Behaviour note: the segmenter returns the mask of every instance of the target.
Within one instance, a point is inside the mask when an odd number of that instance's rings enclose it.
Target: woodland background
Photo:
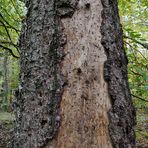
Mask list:
[[[124,36],[124,46],[126,53],[128,57],[128,73],[129,81],[132,97],[137,113],[137,125],[136,129],[137,147],[148,147],[148,43],[146,39],[148,38],[148,0],[118,0],[118,4],[119,8],[121,23],[123,28]],[[22,25],[22,21],[25,19],[25,15],[27,11],[24,4],[22,0],[0,0],[0,141],[2,140],[4,141],[10,137],[8,130],[13,128],[13,123],[14,117],[12,111],[14,95],[15,90],[19,87],[19,59],[20,55],[19,44],[19,37]]]

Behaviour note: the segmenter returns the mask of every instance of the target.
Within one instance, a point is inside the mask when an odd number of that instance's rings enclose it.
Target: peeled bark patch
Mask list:
[[[117,1],[109,0],[111,1],[105,0],[101,0],[103,6],[102,17],[102,23],[101,28],[102,40],[101,42],[105,50],[107,56],[107,60],[104,65],[104,77],[108,85],[109,94],[111,99],[112,105],[112,107],[108,113],[109,117],[109,129],[110,135],[113,145],[113,147],[117,148],[121,147],[122,148],[132,147],[134,148],[135,146],[135,136],[134,132],[135,120],[135,111],[132,102],[128,84],[127,71],[127,59],[124,51],[123,42],[123,38],[122,31],[118,14]]]
[[[102,20],[101,15],[102,8],[101,1],[97,0],[80,0],[77,6],[76,10],[71,18],[62,18],[62,21],[64,29],[63,31],[67,36],[67,42],[64,46],[64,51],[66,56],[62,62],[62,71],[63,75],[67,78],[67,84],[64,89],[61,104],[61,125],[57,136],[51,147],[51,143],[49,142],[48,148],[52,147],[59,148],[99,148],[105,148],[103,147],[111,148],[112,146],[109,135],[108,130],[108,120],[107,113],[111,106],[110,99],[108,95],[108,91],[106,82],[104,80],[103,73],[104,63],[107,59],[103,46],[101,44],[101,37],[100,28]]]

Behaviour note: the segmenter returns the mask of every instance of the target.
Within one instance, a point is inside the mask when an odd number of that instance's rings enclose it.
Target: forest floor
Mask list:
[[[14,123],[13,125],[14,118],[14,115],[10,114],[12,113],[4,112],[0,112],[0,148],[7,148],[9,144],[9,140],[10,141],[12,137]]]
[[[143,108],[138,110],[137,111],[137,122],[136,131],[136,135],[137,147],[140,148],[148,148],[148,108]]]
[[[10,140],[11,140],[13,132],[14,122],[14,115],[10,113],[5,112],[1,112],[0,115],[0,148],[7,148],[8,145]],[[135,147],[140,148],[148,148],[148,117],[146,112],[142,111],[138,111],[137,115],[137,119],[136,134],[136,138],[137,146]]]

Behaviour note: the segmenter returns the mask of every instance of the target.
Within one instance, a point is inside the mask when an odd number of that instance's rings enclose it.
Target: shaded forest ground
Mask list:
[[[11,140],[13,135],[14,119],[14,115],[10,114],[12,113],[4,112],[0,112],[0,148],[7,148],[9,144],[9,143]]]
[[[136,137],[137,147],[140,148],[148,148],[148,107],[140,109],[137,110],[137,124],[135,132],[136,130]]]
[[[148,148],[148,108],[141,108],[143,109],[138,109],[137,112],[137,121],[136,132],[136,136],[137,148]],[[13,114],[11,113],[5,112],[1,112],[0,115],[0,148],[7,148],[11,139],[12,139],[13,134],[14,120],[15,119]]]

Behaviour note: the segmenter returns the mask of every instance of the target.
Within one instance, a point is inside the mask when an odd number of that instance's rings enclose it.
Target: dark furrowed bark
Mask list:
[[[61,73],[60,68],[60,64],[62,60],[64,55],[63,51],[63,47],[66,42],[66,36],[62,32],[63,28],[59,17],[71,17],[74,11],[77,1],[71,2],[73,1],[62,0],[58,1],[54,0],[49,1],[47,0],[34,0],[32,1],[26,1],[26,7],[28,8],[27,17],[23,24],[22,34],[20,38],[21,58],[21,67],[20,84],[19,88],[16,92],[16,99],[17,104],[16,113],[16,120],[15,135],[11,147],[16,148],[36,148],[43,147],[49,141],[53,139],[56,135],[58,128],[60,124],[60,116],[59,111],[61,98],[63,90],[66,81]]]
[[[136,147],[135,146],[135,136],[134,132],[135,120],[135,110],[132,103],[131,96],[128,84],[127,71],[127,59],[124,51],[123,42],[123,38],[122,31],[118,14],[117,1],[109,0],[101,0],[103,6],[102,17],[103,21],[102,22],[101,30],[102,36],[102,40],[101,42],[104,47],[107,56],[107,60],[104,65],[104,77],[108,84],[109,93],[111,98],[112,104],[112,109],[108,112],[109,118],[109,129],[110,135],[113,145],[113,147],[118,148]]]

